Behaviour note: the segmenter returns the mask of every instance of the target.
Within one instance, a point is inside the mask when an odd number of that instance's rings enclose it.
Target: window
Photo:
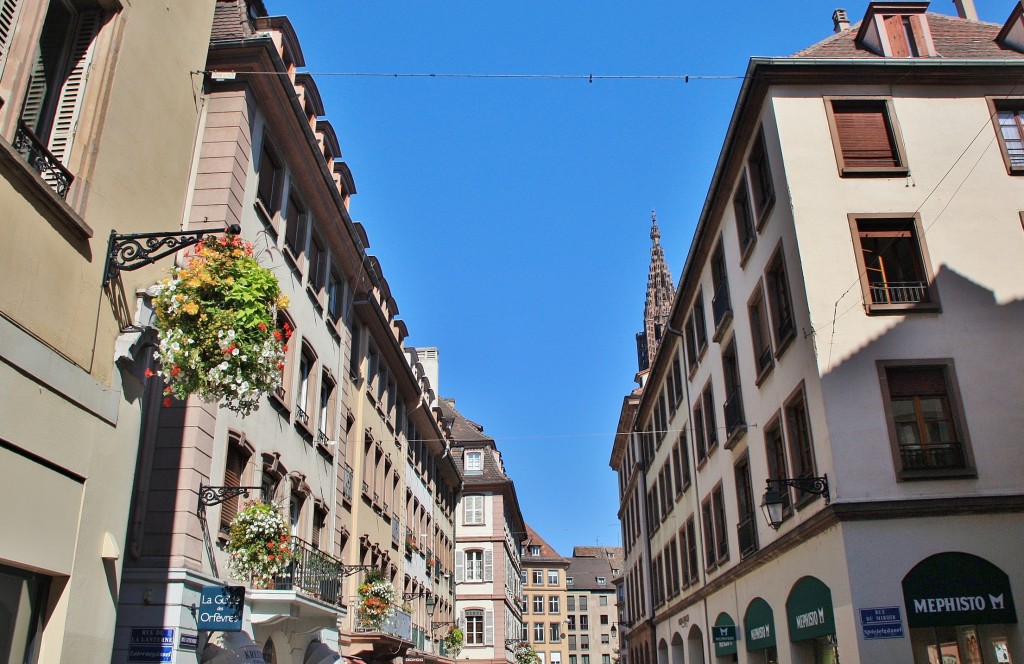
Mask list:
[[[555,643],[559,642],[561,639],[560,623],[556,622],[551,622],[553,623],[549,623],[549,638],[550,642]]]
[[[577,664],[577,655],[569,655],[569,664]],[[570,640],[574,640],[574,637],[570,636]],[[575,644],[573,644],[573,649],[575,646]]]
[[[575,611],[576,607],[575,596],[569,595],[567,598],[567,611]],[[570,617],[571,620],[574,619],[571,615]]]
[[[744,558],[758,550],[756,519],[749,458],[745,453],[736,464],[734,470],[738,516],[737,533],[740,557]]]
[[[780,417],[776,416],[765,428],[765,441],[768,470],[768,479],[776,480],[788,477],[788,470],[785,445]],[[787,486],[776,489],[781,493],[783,500],[783,520],[792,514],[791,491]]]
[[[289,196],[286,213],[285,246],[288,251],[287,254],[298,263],[302,255],[306,253],[307,241],[307,234],[309,223],[308,213],[299,198],[297,193],[293,191]]]
[[[482,474],[482,467],[483,463],[482,452],[478,451],[467,451],[465,459],[465,470],[467,475],[475,475]]]
[[[608,634],[602,634],[601,637],[601,641],[602,645],[606,645],[610,644],[610,638]]]
[[[825,103],[840,175],[902,175],[908,172],[907,164],[898,127],[893,118],[891,100],[884,98],[826,98]]]
[[[989,101],[996,126],[996,132],[1000,143],[1005,164],[1010,174],[1024,174],[1024,99],[995,100],[990,98]]]
[[[685,529],[686,541],[687,543],[686,548],[687,572],[686,576],[687,586],[697,581],[699,577],[698,564],[698,546],[695,528],[695,520],[692,516],[687,519]]]
[[[753,212],[750,206],[745,170],[739,178],[739,184],[733,198],[733,206],[740,250],[741,264],[745,261],[751,252],[756,239],[756,234],[754,228]]]
[[[0,564],[0,607],[5,607],[0,617],[0,632],[4,638],[0,643],[3,648],[0,653],[4,655],[4,661],[17,662],[36,662],[43,630],[43,624],[49,593],[49,577]]]
[[[335,385],[328,372],[323,372],[321,379],[320,404],[318,421],[317,442],[323,445],[328,445],[330,441],[336,439],[338,435],[337,428],[334,423],[335,417]]]
[[[279,311],[277,317],[277,328],[275,335],[284,345],[285,357],[281,367],[282,375],[281,385],[277,387],[272,395],[276,400],[280,408],[287,413],[291,408],[290,395],[295,388],[292,372],[295,366],[295,356],[297,352],[294,345],[288,343],[292,335],[293,327],[286,313]]]
[[[610,654],[602,654],[602,664],[611,664],[611,658]]]
[[[725,328],[732,318],[732,312],[727,273],[723,247],[720,241],[712,255],[711,264],[712,280],[714,292],[712,303],[715,331],[714,340],[719,339]]]
[[[771,312],[771,328],[775,339],[776,357],[780,356],[795,337],[795,327],[792,303],[787,275],[783,250],[781,244],[768,264],[765,278]]]
[[[541,545],[529,545],[529,556],[541,556]],[[542,581],[537,581],[538,583],[542,583]]]
[[[599,598],[599,606],[608,606],[608,599],[607,595],[600,595]],[[605,617],[606,619],[606,616],[602,616]],[[602,623],[605,624],[607,623]]]
[[[851,215],[850,221],[855,243],[857,262],[865,305],[868,313],[905,313],[909,311],[939,311],[938,299],[925,253],[920,219],[917,215],[898,218],[859,217]]]
[[[589,635],[583,633],[580,637],[580,650],[589,650]],[[583,655],[583,659],[585,663],[589,661],[589,655]],[[580,628],[583,628],[582,624]]]
[[[107,21],[103,12],[88,2],[73,4],[64,0],[53,0],[48,5],[38,41],[30,53],[17,53],[11,62],[21,59],[26,63],[27,81],[14,146],[61,198],[66,198],[73,180],[72,142],[77,130],[83,130],[80,144],[87,147],[89,142],[84,130],[87,123],[79,123],[81,112],[87,107],[87,79],[94,66],[97,37]],[[36,29],[33,25],[16,25],[20,16],[18,5],[27,4],[8,1],[0,3],[0,65],[6,59],[16,33]],[[93,76],[103,77],[102,72],[92,72]],[[80,155],[86,154],[86,150],[78,150]],[[90,4],[94,7],[79,8]]]
[[[726,428],[726,448],[731,449],[746,431],[746,425],[742,399],[742,392],[739,380],[739,364],[736,349],[735,337],[728,344],[722,354],[722,362],[726,393],[726,398],[723,404],[723,410]]]
[[[544,582],[544,577],[543,570],[532,570],[532,580],[533,584],[538,585],[542,585]]]
[[[328,255],[322,240],[315,231],[311,237],[309,247],[309,268],[308,287],[318,306],[322,306],[321,298],[327,285],[328,265]]]
[[[484,645],[484,612],[481,610],[467,610],[465,613],[465,621],[466,625],[465,634],[465,641],[467,645]]]
[[[764,379],[774,366],[774,359],[772,354],[771,335],[762,285],[759,281],[748,303],[748,313],[751,329],[751,336],[757,374],[756,382],[759,386]]]
[[[599,621],[601,625],[607,626],[609,623],[609,616],[606,614],[602,614]],[[607,599],[604,595],[599,598],[604,601],[601,602],[602,607],[607,605]]]
[[[923,361],[878,362],[888,426],[899,478],[906,479],[937,477],[975,477],[960,399],[958,393],[952,360]]]
[[[536,622],[533,626],[534,631],[533,636],[533,641],[536,643],[543,643],[545,640],[545,627],[544,623],[540,622]]]
[[[589,616],[584,614],[579,616],[579,625],[581,630],[589,630]],[[580,602],[580,609],[585,611],[586,607],[582,605],[583,603],[583,598],[581,595]]]
[[[606,577],[600,576],[596,577],[596,582],[598,586],[605,586],[606,584]]]
[[[785,408],[786,427],[793,477],[798,478],[810,478],[816,476],[812,438],[803,388],[802,384],[787,402]],[[797,503],[815,498],[816,494],[797,491]]]
[[[709,453],[717,446],[718,442],[717,423],[715,414],[714,395],[711,381],[709,380],[702,393],[702,398],[704,415],[703,419],[707,444]]]
[[[340,274],[337,270],[332,268],[330,272],[330,276],[328,284],[328,314],[335,322],[340,321],[343,313],[344,296],[345,288],[344,282]]]
[[[572,586],[573,584],[573,577],[569,576],[567,576],[566,579],[566,585],[568,586]]]
[[[568,635],[568,650],[572,651],[577,649],[577,639],[576,635]],[[575,658],[574,654],[569,656],[571,660]]]
[[[576,615],[567,615],[568,630],[572,631],[576,630]],[[567,599],[567,609],[571,611],[575,609],[573,607],[574,603],[574,598],[570,596]]]
[[[273,224],[275,230],[277,221],[276,216],[280,210],[283,198],[284,171],[281,161],[272,145],[269,136],[264,132],[261,148],[257,189],[257,201],[268,217],[267,221]]]
[[[540,614],[544,613],[544,595],[533,595],[533,613],[537,613]]]
[[[315,549],[320,550],[322,541],[325,544],[328,536],[327,531],[327,510],[320,505],[314,505],[313,528],[311,536],[311,546]]]
[[[554,614],[560,613],[560,601],[558,596],[549,596],[548,601],[548,609],[549,613]]]
[[[763,129],[762,128],[755,139],[747,164],[757,230],[761,229],[766,221],[774,201],[774,189]]]
[[[674,468],[675,494],[676,498],[680,497],[690,483],[690,474],[689,461],[685,446],[686,436],[686,431],[685,426],[673,447],[672,454],[672,460]]]
[[[581,662],[583,664],[590,664],[590,658],[589,654],[583,654]],[[590,647],[588,642],[584,644],[581,647],[585,649]],[[585,640],[588,637],[584,637]]]
[[[464,524],[469,525],[481,525],[485,523],[484,518],[484,496],[479,494],[473,494],[464,496]]]
[[[467,550],[465,553],[465,578],[467,582],[480,582],[484,580],[483,569],[483,550]]]
[[[722,485],[718,484],[712,491],[711,495],[702,502],[702,515],[704,531],[706,563],[709,568],[714,567],[728,559],[728,542]]]
[[[547,574],[547,581],[548,585],[558,585],[559,581],[559,574],[557,570],[549,570]]]
[[[693,410],[693,427],[695,442],[697,465],[701,464],[707,457],[707,443],[704,423],[703,410],[703,404],[702,399],[698,398]]]
[[[313,399],[315,391],[315,376],[316,358],[311,349],[303,343],[299,366],[299,379],[295,405],[295,421],[308,430],[311,426],[309,412],[316,414],[313,410]]]

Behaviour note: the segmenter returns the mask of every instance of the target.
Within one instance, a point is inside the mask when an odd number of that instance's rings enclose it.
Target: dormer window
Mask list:
[[[856,42],[859,46],[882,56],[897,58],[912,58],[937,56],[932,40],[925,11],[930,3],[924,2],[872,2],[869,7],[858,31]]]

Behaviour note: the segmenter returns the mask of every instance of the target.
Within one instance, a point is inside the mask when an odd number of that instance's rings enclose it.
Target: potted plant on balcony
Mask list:
[[[521,642],[515,646],[514,654],[517,664],[540,664],[540,658],[532,646],[525,642]]]
[[[407,554],[410,554],[417,549],[416,544],[414,537],[412,535],[408,535],[405,544],[405,549]]]
[[[170,276],[148,290],[153,299],[159,340],[160,374],[166,383],[164,405],[170,405],[171,395],[183,400],[193,393],[208,402],[223,402],[221,406],[245,415],[257,409],[263,395],[278,388],[289,329],[276,330],[276,310],[288,307],[288,297],[282,293],[276,276],[256,261],[251,243],[244,243],[239,236],[219,237],[209,236],[200,243],[186,266],[173,268]]]
[[[453,657],[457,657],[463,646],[464,638],[463,630],[453,625],[446,635],[443,640],[443,644],[446,652]]]
[[[383,624],[395,613],[394,604],[397,595],[394,586],[384,578],[383,572],[374,568],[367,572],[364,582],[357,588],[360,600],[358,610],[359,619],[362,625],[379,631]]]
[[[241,509],[232,521],[226,548],[229,555],[229,568],[233,576],[242,581],[248,581],[252,587],[264,589],[273,587],[275,577],[284,572],[293,557],[288,524],[276,506],[270,503],[252,502]]]

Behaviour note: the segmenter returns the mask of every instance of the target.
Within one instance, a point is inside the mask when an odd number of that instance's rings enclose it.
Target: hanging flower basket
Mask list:
[[[524,642],[520,642],[516,647],[514,651],[516,662],[518,664],[540,664],[540,658],[534,649],[528,644]]]
[[[367,573],[363,584],[358,587],[359,600],[358,615],[362,625],[378,631],[395,612],[394,605],[397,593],[393,585],[387,581],[379,570],[374,569]]]
[[[452,627],[444,638],[443,643],[445,651],[453,657],[457,657],[463,646],[464,638],[464,634],[462,629],[458,627]]]
[[[208,402],[222,402],[222,406],[245,416],[258,408],[262,396],[280,386],[286,341],[291,329],[276,330],[276,310],[288,307],[288,297],[282,293],[276,276],[257,262],[253,255],[252,245],[235,236],[218,238],[209,235],[198,245],[186,268],[172,268],[171,275],[151,289],[159,334],[159,372],[166,383],[164,404],[170,406],[170,395],[183,400],[193,393]]]
[[[254,588],[272,588],[275,577],[283,573],[293,558],[288,524],[276,506],[270,503],[252,502],[239,511],[231,523],[226,549],[229,554],[229,568],[234,578],[244,581],[249,581]]]

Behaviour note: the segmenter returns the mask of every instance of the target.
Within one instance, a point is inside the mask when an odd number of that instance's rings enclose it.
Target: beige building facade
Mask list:
[[[1024,358],[1012,343],[1021,324],[1023,285],[1015,269],[1021,238],[1021,101],[1008,73],[1023,66],[1020,4],[1004,24],[980,23],[967,6],[958,17],[927,12],[927,3],[872,3],[862,21],[851,27],[844,12],[835,12],[836,34],[792,57],[752,59],[683,272],[665,340],[639,398],[624,403],[623,414],[637,434],[617,439],[611,465],[619,471],[627,558],[640,564],[626,571],[626,658],[638,662],[1012,662],[1024,656],[1017,610],[1024,567],[1006,543],[1024,538],[1021,489],[1010,432],[1021,428],[1017,377]],[[776,503],[782,518],[769,526],[760,506]]]
[[[542,664],[563,664],[568,661],[571,640],[567,638],[569,623],[566,589],[569,560],[563,557],[532,528],[527,524],[527,532],[523,547],[522,571],[523,597],[522,605],[524,630],[522,640],[532,646],[540,658]]]
[[[153,283],[161,274],[158,266],[125,273],[108,288],[103,285],[109,233],[170,232],[181,230],[200,110],[195,106],[196,71],[202,70],[215,2],[208,1],[162,4],[117,1],[7,0],[0,2],[0,230],[0,271],[0,460],[3,509],[0,513],[0,660],[23,662],[109,662],[123,563],[129,549],[124,539],[141,425],[150,416],[144,372],[151,364],[151,348],[136,330],[137,290]],[[160,39],[173,31],[175,40]]]

